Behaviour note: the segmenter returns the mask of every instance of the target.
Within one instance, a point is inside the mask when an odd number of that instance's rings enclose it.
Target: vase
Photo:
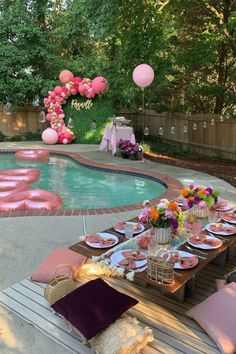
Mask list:
[[[152,240],[160,245],[169,243],[171,238],[171,228],[169,227],[165,228],[157,227],[152,227]]]
[[[203,207],[199,207],[198,203],[197,205],[196,203],[192,208],[191,210],[192,214],[198,218],[207,218],[208,216],[208,210],[207,206]]]

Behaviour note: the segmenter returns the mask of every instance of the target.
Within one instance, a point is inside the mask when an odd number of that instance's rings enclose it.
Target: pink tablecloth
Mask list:
[[[117,143],[118,143],[120,139],[126,140],[130,140],[134,145],[135,143],[135,136],[133,132],[133,128],[132,127],[122,126],[106,126],[105,128],[103,137],[100,146],[100,151],[105,151],[112,150],[112,154],[115,154],[117,150]]]

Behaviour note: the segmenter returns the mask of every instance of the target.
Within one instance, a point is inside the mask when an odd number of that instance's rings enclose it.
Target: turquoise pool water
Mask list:
[[[84,167],[71,159],[63,156],[51,155],[50,160],[45,164],[35,162],[18,160],[15,157],[13,153],[0,153],[0,170],[6,169],[23,168],[27,167],[38,168],[41,172],[40,177],[37,183],[31,184],[31,188],[36,188],[45,189],[53,192],[61,197],[63,201],[62,209],[77,209],[98,208],[113,207],[136,203],[147,199],[151,199],[165,192],[166,188],[162,184],[150,179],[140,177],[133,175],[118,174],[105,171],[100,171]]]

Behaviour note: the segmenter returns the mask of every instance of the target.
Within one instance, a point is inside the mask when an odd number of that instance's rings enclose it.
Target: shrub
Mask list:
[[[0,131],[0,142],[4,141],[4,140],[6,136]]]

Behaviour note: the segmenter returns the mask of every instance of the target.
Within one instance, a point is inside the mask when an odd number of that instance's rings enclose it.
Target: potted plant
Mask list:
[[[140,149],[138,144],[132,144],[130,140],[126,140],[120,139],[118,146],[121,152],[121,156],[124,158],[129,158],[134,160],[138,160],[139,154],[139,149]]]

